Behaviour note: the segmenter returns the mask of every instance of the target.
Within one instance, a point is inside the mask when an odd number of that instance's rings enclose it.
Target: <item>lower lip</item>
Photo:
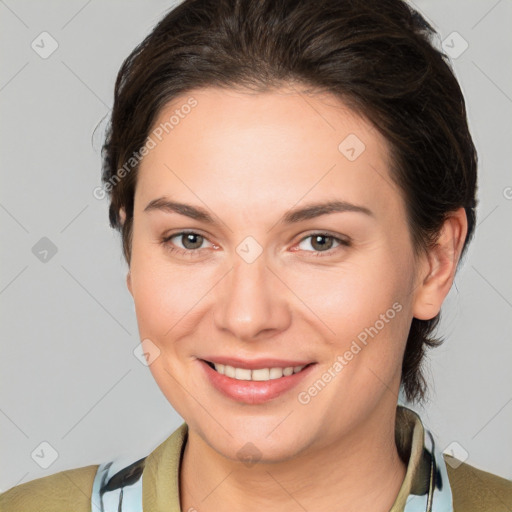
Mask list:
[[[292,375],[266,381],[257,381],[239,380],[231,378],[219,373],[202,360],[198,360],[211,384],[219,391],[226,396],[239,402],[254,405],[262,404],[275,398],[289,391],[300,383],[312,370],[315,364],[312,364],[301,371]]]

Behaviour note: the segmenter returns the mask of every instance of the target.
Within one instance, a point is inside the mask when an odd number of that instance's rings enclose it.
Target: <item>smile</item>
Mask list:
[[[289,376],[295,373],[299,373],[306,365],[284,367],[284,368],[277,367],[253,369],[242,368],[238,368],[228,365],[214,363],[206,361],[207,364],[221,374],[237,380],[252,381],[265,381],[278,379],[284,376]]]
[[[201,368],[212,387],[225,396],[238,402],[254,405],[261,404],[272,400],[290,391],[298,385],[316,366],[315,362],[291,366],[277,366],[278,361],[268,361],[256,363],[240,362],[236,365],[210,361],[198,359]],[[241,366],[252,366],[252,368],[242,367]]]

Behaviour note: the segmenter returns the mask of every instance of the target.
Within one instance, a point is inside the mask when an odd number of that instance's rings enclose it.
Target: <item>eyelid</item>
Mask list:
[[[302,237],[299,241],[299,243],[306,239],[315,235],[329,237],[337,240],[343,243],[350,243],[351,239],[349,236],[338,233],[331,232],[327,230],[312,230],[312,231],[302,236]]]
[[[211,235],[205,233],[201,229],[193,228],[182,228],[184,229],[179,229],[175,231],[174,230],[170,230],[166,232],[162,235],[162,238],[168,239],[181,234],[187,234],[191,233],[193,234],[197,234],[205,238],[207,238]]]

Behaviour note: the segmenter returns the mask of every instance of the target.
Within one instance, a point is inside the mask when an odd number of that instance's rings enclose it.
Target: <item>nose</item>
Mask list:
[[[250,264],[235,254],[233,267],[219,284],[214,316],[216,327],[221,330],[228,331],[232,336],[241,341],[256,341],[271,337],[288,328],[291,321],[290,305],[287,296],[287,289],[277,272],[269,267],[264,253]]]

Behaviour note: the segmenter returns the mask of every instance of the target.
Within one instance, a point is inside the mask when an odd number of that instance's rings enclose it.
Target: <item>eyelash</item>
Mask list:
[[[304,251],[312,254],[310,255],[313,257],[320,257],[331,256],[335,252],[342,247],[350,247],[351,243],[350,240],[340,238],[325,232],[314,232],[302,238],[298,243],[299,244],[308,239],[317,236],[321,236],[329,238],[339,243],[339,246],[323,251]],[[199,235],[206,240],[208,239],[196,231],[182,231],[163,237],[160,243],[171,253],[176,253],[182,256],[193,257],[203,249],[184,249],[178,248],[171,244],[170,240],[176,237],[191,234]]]

